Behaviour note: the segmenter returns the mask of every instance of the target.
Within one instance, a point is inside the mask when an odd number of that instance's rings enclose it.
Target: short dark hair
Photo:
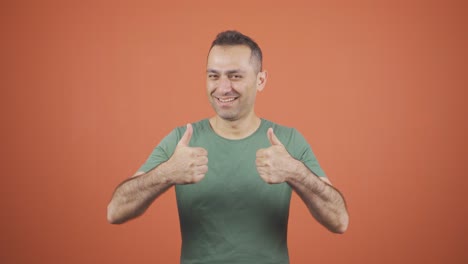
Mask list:
[[[258,65],[257,69],[258,72],[262,70],[262,62],[263,58],[261,49],[255,41],[251,38],[235,30],[228,30],[218,34],[215,39],[211,44],[210,51],[215,46],[227,46],[244,45],[249,47],[251,51],[251,59],[254,58],[258,61]]]

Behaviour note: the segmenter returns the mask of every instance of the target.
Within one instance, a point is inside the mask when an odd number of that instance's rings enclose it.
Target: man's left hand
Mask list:
[[[273,184],[282,183],[286,181],[288,177],[292,176],[297,167],[297,160],[292,157],[274,133],[272,128],[268,128],[267,135],[272,146],[268,148],[264,149],[259,149],[256,154],[256,164],[257,170],[260,176],[266,183]]]

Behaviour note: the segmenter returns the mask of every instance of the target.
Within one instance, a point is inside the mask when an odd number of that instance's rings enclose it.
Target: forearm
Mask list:
[[[145,174],[130,178],[123,182],[117,187],[109,204],[107,210],[107,217],[109,222],[113,224],[120,224],[143,214],[156,198],[167,190],[173,185],[169,179],[167,171],[164,167],[164,163],[156,168]]]
[[[312,215],[324,226],[331,231],[335,233],[344,233],[347,228],[349,220],[345,200],[339,191],[329,184],[328,184],[312,173],[303,163],[298,161],[297,168],[294,173],[287,180],[288,183],[301,198],[307,206]]]

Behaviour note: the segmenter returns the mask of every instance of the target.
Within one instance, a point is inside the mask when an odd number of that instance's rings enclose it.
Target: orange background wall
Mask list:
[[[349,230],[344,236],[331,234],[313,220],[297,196],[292,197],[289,235],[291,263],[467,263],[468,208],[466,204],[468,159],[467,130],[467,5],[462,1],[342,1],[199,1],[45,1],[15,1],[1,4],[1,162],[2,166],[0,236],[0,263],[177,263],[180,251],[180,237],[174,191],[167,192],[142,217],[121,226],[112,226],[106,222],[106,207],[115,186],[136,171],[154,147],[173,127],[213,115],[205,94],[205,60],[210,43],[217,33],[226,29],[237,29],[253,37],[263,49],[269,78],[266,88],[258,97],[256,110],[262,117],[297,128],[305,135],[332,181],[344,194],[348,203],[351,219]]]

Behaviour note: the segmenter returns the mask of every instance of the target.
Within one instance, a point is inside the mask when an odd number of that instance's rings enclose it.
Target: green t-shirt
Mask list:
[[[209,264],[213,263],[234,264],[254,263],[259,264],[280,264],[289,263],[287,243],[287,227],[291,194],[291,187],[286,183],[270,185],[264,182],[258,174],[255,163],[257,149],[271,147],[266,131],[272,127],[276,135],[293,157],[301,161],[316,175],[321,177],[325,176],[310,147],[303,137],[297,130],[278,125],[262,118],[260,127],[251,135],[241,140],[233,140],[222,138],[213,131],[207,118],[193,124],[193,134],[189,146],[206,148],[208,155],[208,171],[203,180],[195,184],[175,186],[182,238],[181,264]],[[176,128],[162,140],[139,171],[147,172],[169,159],[173,153],[178,142],[186,130],[186,126]]]

